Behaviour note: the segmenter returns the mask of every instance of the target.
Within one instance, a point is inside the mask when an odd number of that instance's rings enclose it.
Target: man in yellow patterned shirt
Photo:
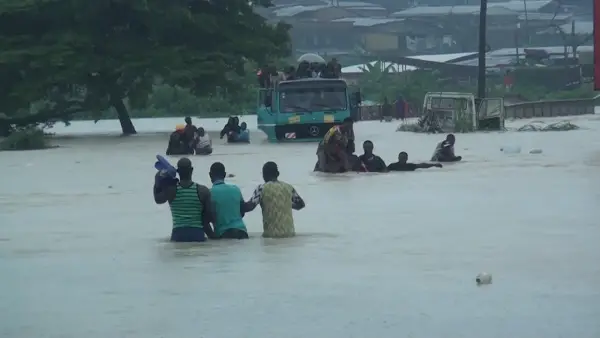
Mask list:
[[[263,237],[268,238],[285,238],[295,236],[295,228],[293,220],[292,209],[296,210],[300,210],[305,207],[305,203],[293,187],[289,184],[278,180],[279,174],[277,164],[273,162],[268,162],[264,164],[262,171],[265,183],[258,186],[255,190],[250,200],[245,203],[245,212],[253,211],[259,203],[262,209],[263,221]]]
[[[317,150],[318,163],[315,167],[315,171],[335,173],[345,172],[351,170],[351,165],[348,156],[354,152],[353,120],[350,118],[346,118],[341,125],[332,126],[319,144]]]

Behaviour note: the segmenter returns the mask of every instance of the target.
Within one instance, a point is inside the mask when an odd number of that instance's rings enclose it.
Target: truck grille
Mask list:
[[[275,126],[275,132],[277,140],[283,140],[290,139],[289,134],[293,133],[295,135],[294,139],[304,139],[323,138],[326,132],[332,127],[336,125],[336,123],[312,123],[308,124],[295,124],[283,125]],[[285,135],[288,134],[288,137]]]

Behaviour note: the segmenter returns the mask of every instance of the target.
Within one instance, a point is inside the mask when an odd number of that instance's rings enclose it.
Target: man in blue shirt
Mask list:
[[[211,191],[211,197],[213,208],[214,226],[215,238],[242,239],[247,239],[248,235],[246,227],[243,221],[244,211],[244,199],[238,186],[225,183],[226,173],[224,165],[219,162],[214,162],[210,168],[209,175],[213,184]]]

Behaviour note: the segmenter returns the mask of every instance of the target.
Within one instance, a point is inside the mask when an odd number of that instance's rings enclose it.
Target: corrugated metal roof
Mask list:
[[[550,20],[561,21],[566,20],[572,17],[572,15],[570,14],[559,14],[555,15],[554,13],[543,13],[529,12],[529,10],[527,14],[520,14],[518,17],[519,20],[526,20],[524,19],[533,20]]]
[[[593,34],[594,30],[594,23],[589,21],[575,21],[575,27],[574,33],[577,34]],[[567,33],[571,33],[573,28],[571,23],[566,23],[568,24],[561,25],[560,27],[563,32]]]
[[[424,16],[447,15],[454,14],[459,15],[478,14],[480,10],[480,6],[468,5],[463,6],[420,6],[414,7],[401,11],[393,13],[392,16],[400,17],[409,16]],[[523,1],[507,1],[509,2],[489,3],[488,6],[488,15],[500,15],[525,12],[525,6]],[[527,1],[526,4],[527,12],[535,12],[554,1],[550,0],[543,0],[541,1]]]
[[[437,62],[441,62],[443,63],[458,59],[467,56],[476,54],[478,53],[470,52],[468,53],[460,53],[440,54],[428,55],[408,56],[407,58],[417,59],[419,60]]]
[[[291,1],[288,3],[282,3],[276,2],[272,8],[288,7],[295,6],[310,6],[319,5],[328,6],[332,6],[332,0],[306,0],[304,1]],[[376,7],[380,6],[379,4],[367,2],[359,1],[345,1],[341,0],[343,1],[339,1],[339,7]],[[338,5],[336,2],[336,6]]]
[[[392,13],[392,16],[402,17],[407,16],[416,16],[437,15],[460,14],[470,14],[474,12],[479,10],[479,6],[417,6],[401,11]]]
[[[519,48],[519,54],[524,55],[526,49],[539,50],[543,50],[551,54],[564,54],[564,46],[548,46],[546,47],[537,47]],[[500,56],[515,56],[516,52],[515,48],[503,48],[498,50],[490,51],[485,55],[493,57]],[[589,51],[593,51],[593,46],[580,46],[576,49],[580,52]],[[572,50],[568,46],[568,51]]]
[[[365,10],[386,11],[384,8],[376,4],[361,2],[349,1],[351,2],[340,2],[334,6],[328,4],[318,5],[303,6],[299,5],[293,6],[285,6],[277,7],[273,10],[273,14],[279,17],[291,17],[297,15],[301,13],[318,11],[319,10],[329,8],[333,8],[337,7],[349,10]]]
[[[332,21],[335,22],[352,22],[353,26],[360,27],[368,27],[395,22],[400,22],[406,20],[401,18],[375,18],[359,17],[353,18],[347,17],[349,18],[341,18]]]
[[[341,1],[337,3],[336,2],[336,6],[343,7],[382,7],[378,4],[373,3],[358,1]],[[329,1],[324,1],[324,3],[329,3]]]
[[[405,66],[393,63],[383,62],[381,67],[386,68],[391,65],[390,72],[395,73],[404,72],[402,71],[414,70],[418,68],[411,66]],[[353,74],[362,73],[367,70],[367,64],[359,64],[342,68],[342,74]],[[368,63],[373,66],[379,61],[375,61]]]
[[[444,54],[424,55],[410,56],[405,58],[419,59],[418,60],[438,62],[443,63],[458,59],[467,56],[477,54],[472,52],[470,53],[458,53]],[[390,65],[393,67],[389,70],[392,72],[399,72],[418,69],[417,67],[397,64],[395,63],[382,62],[382,67],[387,67]],[[356,73],[360,73],[365,72],[366,64],[360,64],[342,68],[342,72],[347,74]],[[374,65],[379,61],[373,61],[368,64]]]
[[[515,64],[516,58],[515,56],[492,56],[486,55],[486,68],[491,68],[500,66],[505,65]],[[478,58],[473,59],[454,63],[458,65],[471,66],[478,66],[479,64]]]

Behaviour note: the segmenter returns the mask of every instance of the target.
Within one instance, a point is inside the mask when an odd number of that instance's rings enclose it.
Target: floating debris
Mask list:
[[[516,154],[521,153],[521,147],[519,146],[506,146],[504,147],[499,150],[507,154]]]
[[[492,282],[492,275],[484,272],[481,273],[479,273],[476,277],[476,281],[477,285],[482,285],[491,284]]]
[[[580,129],[580,127],[568,121],[561,121],[549,124],[541,121],[534,121],[527,124],[517,129],[517,131],[567,131]]]

